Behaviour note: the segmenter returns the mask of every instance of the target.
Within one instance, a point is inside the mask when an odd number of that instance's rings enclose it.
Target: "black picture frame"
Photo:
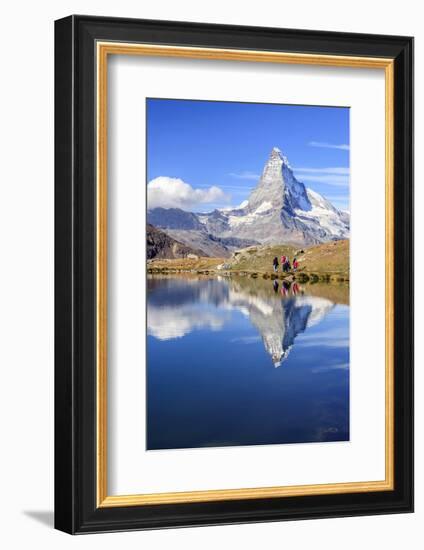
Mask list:
[[[73,15],[55,22],[55,528],[72,534],[188,526],[241,523],[409,512],[413,511],[413,41],[412,37],[355,34],[301,30],[110,18]],[[393,59],[395,64],[394,96],[394,226],[395,284],[394,301],[395,323],[394,362],[394,490],[386,491],[258,499],[98,508],[96,502],[96,183],[96,158],[95,45],[98,40],[306,53],[342,56],[385,57]]]

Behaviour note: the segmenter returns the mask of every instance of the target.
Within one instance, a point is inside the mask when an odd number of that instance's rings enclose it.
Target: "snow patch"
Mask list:
[[[264,212],[266,212],[272,209],[272,203],[268,201],[264,201],[259,207],[257,207],[253,214],[258,214]]]
[[[236,227],[242,224],[250,224],[255,222],[260,216],[265,214],[271,211],[273,207],[272,203],[268,201],[265,201],[259,205],[254,211],[242,216],[230,215],[228,218],[228,222],[231,227]]]
[[[217,210],[223,213],[231,212],[235,210],[237,210],[244,209],[248,204],[248,200],[244,200],[242,203],[237,206],[230,206],[222,208],[220,208]]]
[[[313,208],[308,210],[299,208],[295,209],[296,216],[304,222],[311,222],[317,225],[334,237],[341,238],[345,238],[349,237],[349,229],[348,224],[345,219],[346,215],[339,211],[326,199],[323,196],[309,188],[306,189],[308,198]]]

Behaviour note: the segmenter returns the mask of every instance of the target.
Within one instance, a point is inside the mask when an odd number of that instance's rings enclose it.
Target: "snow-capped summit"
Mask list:
[[[273,147],[256,187],[251,193],[247,202],[232,210],[220,211],[219,215],[209,216],[205,221],[209,233],[225,237],[249,238],[261,243],[289,243],[299,245],[319,243],[334,239],[347,238],[349,234],[349,220],[345,213],[340,212],[327,200],[317,193],[307,188],[297,180],[287,158],[278,147]]]
[[[219,239],[234,242],[252,242],[264,244],[293,244],[297,246],[316,244],[337,239],[349,238],[349,214],[340,211],[316,191],[306,188],[304,184],[297,180],[287,158],[278,147],[273,147],[257,184],[248,198],[235,208],[216,210],[210,213],[195,215],[202,228],[213,240]],[[184,230],[173,237],[186,244],[192,246],[193,232],[188,233],[185,228],[167,227],[166,222],[158,223],[149,219],[149,222],[165,229]],[[151,218],[154,214],[154,210],[148,213]],[[201,248],[198,242],[195,247]]]
[[[294,206],[302,206],[306,208],[310,208],[310,206],[304,186],[295,179],[292,171],[287,159],[278,148],[274,147],[266,164],[261,177],[256,187],[252,192],[248,200],[250,212],[256,210],[264,201],[271,202],[274,208],[282,208],[287,201]]]

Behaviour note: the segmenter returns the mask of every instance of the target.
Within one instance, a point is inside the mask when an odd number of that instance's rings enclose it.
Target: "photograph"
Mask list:
[[[348,106],[297,105],[184,99],[146,98],[146,152],[146,182],[147,211],[146,216],[147,339],[146,346],[146,450],[345,442],[350,440],[350,299],[350,110]]]

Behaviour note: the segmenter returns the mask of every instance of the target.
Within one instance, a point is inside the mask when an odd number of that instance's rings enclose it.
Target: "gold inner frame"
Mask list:
[[[97,358],[97,507],[110,507],[245,499],[385,491],[394,489],[394,411],[393,407],[394,389],[394,197],[394,140],[393,136],[394,104],[394,60],[389,58],[381,58],[323,55],[227,49],[188,47],[98,41],[96,45],[97,63],[97,230]],[[385,71],[385,215],[385,265],[386,269],[385,294],[385,321],[386,325],[385,362],[385,480],[375,481],[248,488],[108,496],[107,489],[107,63],[109,55],[130,55],[257,62],[382,69]]]

